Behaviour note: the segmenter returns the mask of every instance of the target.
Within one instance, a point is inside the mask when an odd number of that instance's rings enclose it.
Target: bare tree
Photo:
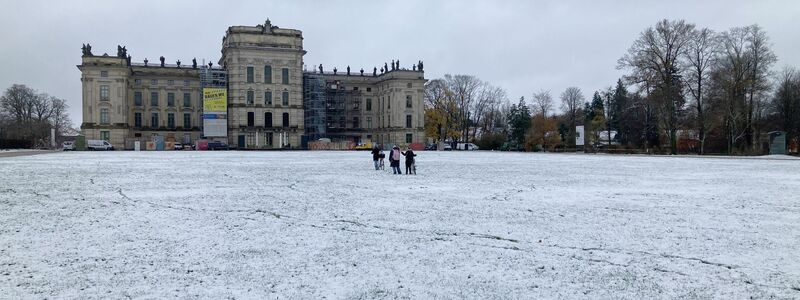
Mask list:
[[[769,38],[759,25],[751,25],[746,28],[748,35],[747,40],[749,44],[747,50],[751,62],[751,66],[749,74],[748,103],[746,141],[755,150],[758,145],[754,142],[754,138],[759,135],[759,131],[756,127],[756,120],[758,120],[762,112],[763,100],[770,88],[770,68],[778,59],[769,47]]]
[[[0,115],[4,115],[2,137],[7,138],[26,140],[35,145],[39,143],[44,144],[47,137],[51,134],[50,129],[55,128],[57,137],[73,130],[69,127],[71,122],[67,113],[67,106],[66,101],[43,93],[38,93],[34,90],[24,85],[15,84],[8,88],[0,98]]]
[[[787,140],[796,140],[800,135],[800,77],[795,69],[790,67],[785,67],[778,75],[776,79],[776,88],[773,100],[773,109],[778,120],[778,129],[787,132]]]
[[[706,27],[698,30],[693,30],[686,54],[687,74],[687,86],[694,100],[693,105],[697,115],[697,121],[698,137],[700,141],[700,154],[704,154],[707,125],[708,122],[706,114],[708,103],[705,101],[704,86],[709,78],[710,68],[715,64],[720,51],[720,45],[716,33]]]
[[[712,82],[714,86],[717,105],[722,117],[721,122],[725,132],[725,138],[727,142],[728,153],[730,154],[747,133],[747,105],[746,98],[749,76],[752,62],[747,51],[748,29],[741,27],[736,27],[722,33],[721,37],[722,52],[719,60],[712,72]]]
[[[670,21],[665,19],[657,23],[655,27],[647,28],[634,43],[628,51],[618,62],[618,67],[635,70],[629,77],[636,83],[650,82],[647,84],[655,87],[649,96],[656,98],[661,105],[664,124],[669,134],[671,153],[677,155],[677,144],[678,112],[685,103],[682,94],[681,71],[679,59],[684,54],[691,39],[691,33],[694,29],[694,25],[681,20],[677,21]]]
[[[496,108],[496,104],[505,99],[505,91],[501,88],[493,86],[487,82],[483,82],[478,93],[477,98],[473,105],[472,109],[473,123],[477,125],[473,127],[472,134],[472,138],[477,138],[477,132],[479,126],[483,132],[490,131],[494,115],[493,114]]]
[[[456,120],[459,125],[459,130],[461,133],[461,139],[465,141],[469,140],[471,115],[471,111],[472,105],[476,98],[480,87],[482,85],[482,81],[475,76],[467,75],[454,75],[454,76],[447,74],[444,78],[448,85],[448,89],[452,92],[457,108]]]
[[[56,129],[56,140],[61,142],[61,138],[65,135],[72,134],[73,129],[71,127],[71,120],[67,112],[68,106],[65,100],[55,97],[51,97],[51,115],[50,120],[52,127]]]
[[[569,126],[569,144],[574,147],[575,139],[575,129],[577,125],[577,120],[583,117],[578,114],[585,100],[579,87],[568,87],[561,95],[561,109],[565,112]]]
[[[441,142],[449,137],[453,130],[450,130],[456,125],[455,120],[457,112],[455,102],[452,94],[446,81],[442,79],[435,79],[428,82],[425,87],[426,119],[426,132],[428,136],[438,138]]]
[[[552,108],[553,102],[551,94],[549,90],[541,90],[533,94],[534,114],[538,113],[546,117]]]

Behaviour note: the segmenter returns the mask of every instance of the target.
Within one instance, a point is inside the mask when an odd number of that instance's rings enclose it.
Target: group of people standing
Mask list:
[[[415,159],[416,154],[410,148],[406,148],[406,151],[402,152],[396,144],[391,150],[389,154],[389,162],[394,174],[403,174],[400,169],[400,157],[403,156],[405,157],[406,174],[416,174]],[[382,169],[384,159],[385,155],[381,149],[376,145],[372,150],[373,161],[376,170]]]

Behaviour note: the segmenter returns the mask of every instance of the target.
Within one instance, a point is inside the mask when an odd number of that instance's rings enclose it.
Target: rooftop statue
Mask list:
[[[197,68],[197,63],[196,58],[193,58],[192,61],[192,68],[195,69]]]
[[[377,67],[374,67],[373,72],[373,76],[377,76]]]
[[[82,55],[85,56],[93,56],[92,52],[91,51],[91,45],[89,44],[83,44],[82,49]]]
[[[148,60],[146,57],[144,60],[144,66],[147,67],[148,65]]]
[[[160,58],[160,66],[163,67],[165,66],[165,59],[162,55]]]

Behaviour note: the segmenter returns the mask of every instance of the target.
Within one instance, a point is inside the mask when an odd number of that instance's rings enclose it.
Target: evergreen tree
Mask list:
[[[508,118],[510,130],[510,140],[518,147],[524,144],[525,135],[530,127],[531,119],[530,111],[523,96],[517,105],[512,105]]]
[[[620,78],[619,79],[613,93],[613,97],[611,101],[611,107],[609,107],[609,130],[614,129],[617,131],[617,139],[621,145],[626,145],[629,141],[630,130],[625,126],[628,120],[626,111],[629,106],[628,93]]]
[[[605,109],[604,102],[599,92],[597,90],[593,96],[591,103],[587,103],[585,109],[585,114],[586,118],[585,125],[585,130],[587,137],[591,137],[591,139],[587,139],[587,144],[593,145],[597,140],[599,131],[603,131],[606,126],[605,121]]]

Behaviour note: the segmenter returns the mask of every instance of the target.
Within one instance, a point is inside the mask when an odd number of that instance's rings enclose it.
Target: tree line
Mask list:
[[[550,90],[538,90],[528,101],[522,96],[517,103],[510,103],[503,89],[469,75],[447,75],[440,79],[431,80],[426,86],[426,134],[436,140],[473,141],[483,149],[554,150],[576,148],[576,126],[585,126],[586,147],[602,146],[639,152],[688,153],[761,154],[767,146],[769,131],[785,131],[788,141],[796,144],[800,136],[800,73],[790,66],[776,72],[774,68],[777,60],[765,31],[757,25],[731,28],[721,32],[699,27],[683,20],[662,20],[642,31],[618,62],[618,68],[627,72],[614,85],[594,92],[588,102],[579,87],[570,87],[559,94],[559,110]]]
[[[22,84],[14,84],[6,90],[0,98],[0,141],[3,141],[4,147],[22,148],[39,147],[48,147],[52,128],[56,129],[56,140],[60,141],[63,136],[75,133],[71,126],[71,121],[67,112],[68,107],[66,100],[39,92]]]

